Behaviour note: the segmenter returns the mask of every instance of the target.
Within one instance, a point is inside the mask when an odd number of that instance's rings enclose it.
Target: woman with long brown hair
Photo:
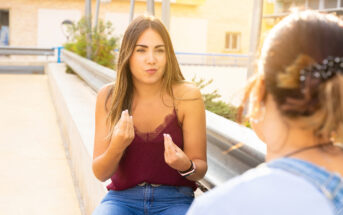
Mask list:
[[[307,11],[292,14],[284,19],[272,29],[265,41],[262,50],[258,73],[248,88],[245,99],[249,97],[250,121],[255,132],[267,145],[266,163],[228,182],[196,200],[189,211],[189,215],[206,215],[210,214],[221,215],[245,215],[249,214],[278,215],[300,214],[323,215],[343,215],[343,90],[343,22],[334,16]]]
[[[207,170],[206,153],[206,133],[204,104],[199,90],[190,83],[185,82],[177,61],[168,32],[159,20],[150,16],[139,16],[129,25],[124,35],[119,55],[116,81],[102,88],[98,93],[96,107],[96,119],[93,161],[92,165],[95,176],[101,181],[112,180],[107,187],[109,191],[101,203],[95,210],[93,214],[118,214],[122,215],[131,214],[161,214],[168,215],[185,214],[193,199],[196,186],[195,181],[203,178]]]

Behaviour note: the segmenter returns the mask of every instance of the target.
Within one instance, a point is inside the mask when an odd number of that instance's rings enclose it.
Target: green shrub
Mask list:
[[[71,36],[71,40],[64,45],[65,49],[69,50],[85,58],[87,54],[86,50],[87,48],[87,33],[91,31],[92,37],[92,41],[91,45],[92,49],[91,60],[103,66],[113,69],[115,69],[115,50],[118,46],[118,38],[112,36],[113,28],[111,22],[104,23],[102,20],[99,21],[97,30],[94,28],[90,30],[86,23],[86,19],[82,18],[75,26],[69,27],[68,32]]]
[[[237,111],[237,107],[234,106],[228,103],[223,102],[225,101],[217,100],[222,96],[218,94],[217,90],[215,90],[210,93],[202,93],[202,94],[204,101],[206,110],[210,111],[226,118],[230,120],[235,121],[236,119]],[[196,77],[193,77],[192,82],[201,90],[212,83],[213,79],[210,80],[205,82],[205,80],[201,79],[196,81]]]

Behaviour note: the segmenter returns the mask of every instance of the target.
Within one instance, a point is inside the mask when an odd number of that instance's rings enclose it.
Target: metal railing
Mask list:
[[[249,169],[254,167],[263,162],[266,149],[265,145],[257,137],[252,130],[208,111],[206,111],[207,131],[208,171],[204,179],[200,181],[201,185],[208,189],[220,184],[229,179],[240,174]],[[104,85],[115,80],[115,71],[106,68],[66,50],[62,50],[62,60],[86,81],[87,84],[97,91]]]
[[[55,52],[54,49],[55,48],[40,48],[22,47],[14,47],[4,46],[0,46],[0,55],[38,55],[49,56],[53,56]]]
[[[175,52],[177,58],[180,65],[188,65],[219,66],[234,66],[245,67],[248,65],[249,61],[249,55],[241,54],[232,54],[210,53],[200,53],[180,52]]]
[[[106,84],[114,81],[116,77],[115,76],[115,72],[112,70],[102,66],[96,63],[67,50],[63,49],[62,52],[61,59],[79,75],[91,88],[97,92],[100,88]]]

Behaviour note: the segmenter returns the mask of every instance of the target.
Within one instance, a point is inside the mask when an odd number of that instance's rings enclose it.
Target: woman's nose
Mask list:
[[[147,55],[147,63],[152,64],[156,63],[156,58],[154,54],[154,52],[150,51],[152,52],[148,52]]]

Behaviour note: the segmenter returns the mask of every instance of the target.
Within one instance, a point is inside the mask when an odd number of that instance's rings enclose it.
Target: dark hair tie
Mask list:
[[[300,75],[299,79],[301,84],[303,84],[308,76],[308,74],[311,74],[311,78],[317,79],[321,81],[319,82],[324,82],[330,79],[336,75],[337,73],[343,74],[343,57],[334,57],[330,56],[328,57],[322,61],[322,64],[316,64],[306,68],[300,71]]]
[[[280,106],[282,111],[284,111],[292,115],[297,115],[308,116],[312,114],[316,111],[319,106],[318,90],[320,84],[327,81],[334,77],[337,73],[343,74],[343,57],[334,57],[330,56],[323,60],[321,64],[315,64],[301,70],[299,78],[300,84],[300,89],[302,96],[301,98],[287,97],[284,103]]]

